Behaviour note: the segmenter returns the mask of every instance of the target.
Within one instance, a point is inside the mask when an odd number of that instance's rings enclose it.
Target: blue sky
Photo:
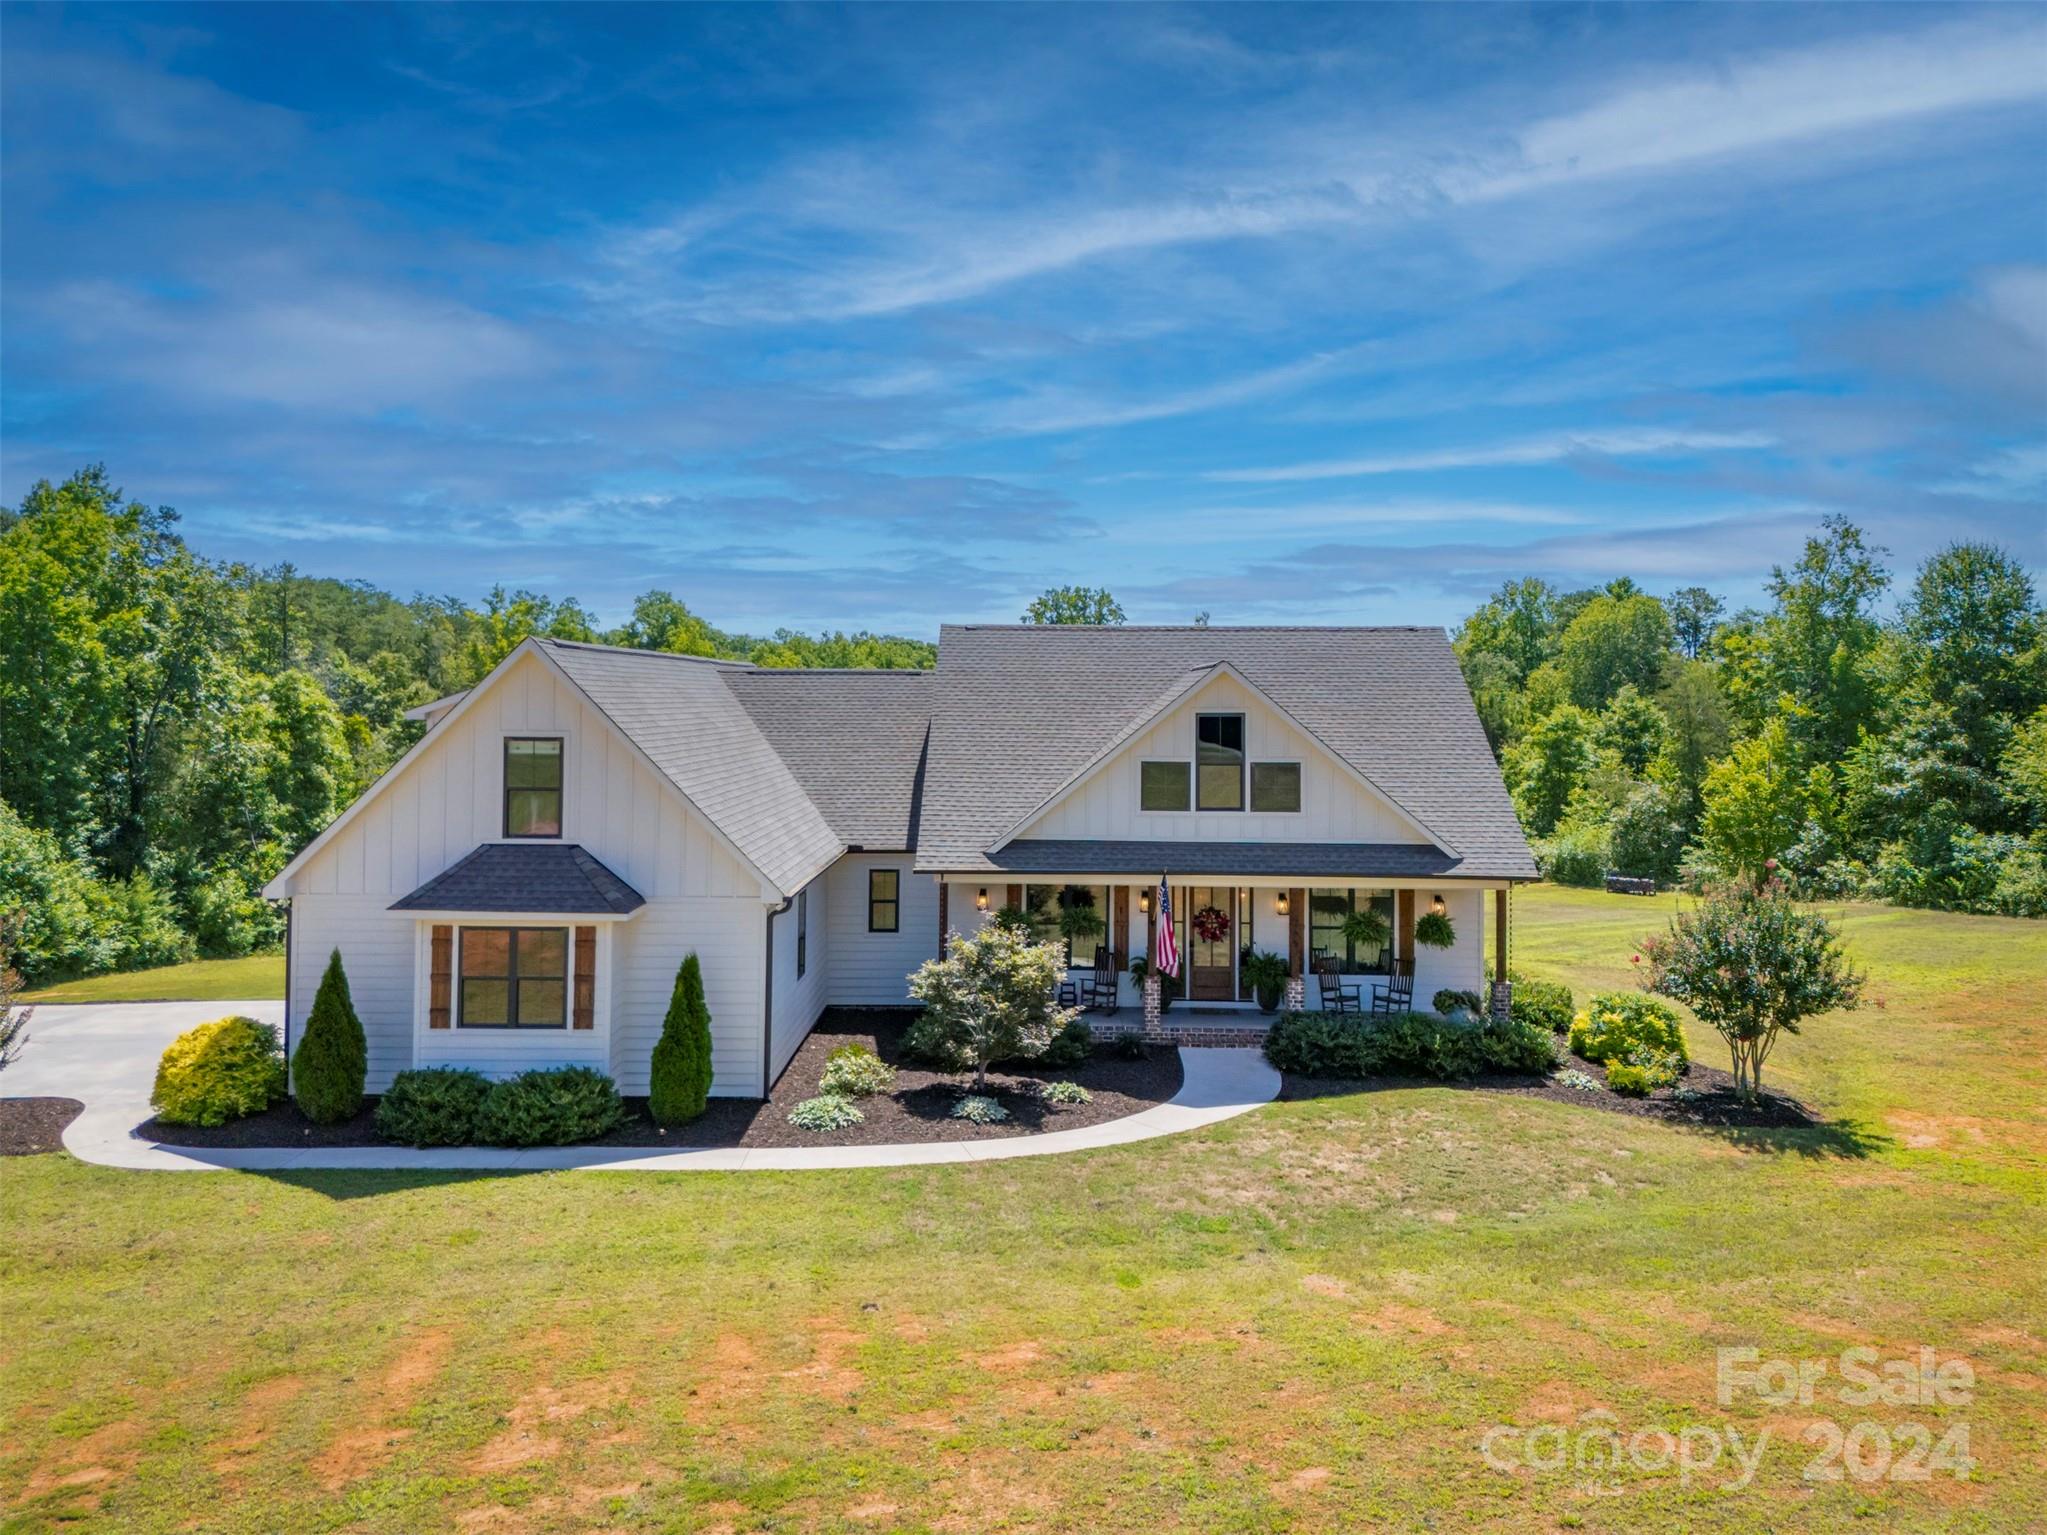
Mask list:
[[[656,584],[728,627],[869,627],[930,634],[941,619],[1009,619],[1046,584],[1107,584],[1138,621],[1452,622],[1505,576],[1709,585],[1745,602],[1825,513],[1847,512],[1908,565],[1953,537],[1993,538],[2038,568],[2047,555],[2047,20],[2040,7],[1231,8],[5,8],[2,495],[99,459],[132,494],[178,507],[205,552],[474,598],[498,581],[581,596],[608,620]]]

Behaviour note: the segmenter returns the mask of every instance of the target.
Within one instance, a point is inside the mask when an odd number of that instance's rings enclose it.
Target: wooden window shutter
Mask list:
[[[431,945],[429,1027],[435,1030],[445,1030],[451,1026],[452,938],[452,925],[434,925],[431,930]]]
[[[596,960],[596,930],[594,926],[578,926],[575,930],[575,967],[572,1029],[581,1031],[592,1030],[594,1026],[594,991]]]

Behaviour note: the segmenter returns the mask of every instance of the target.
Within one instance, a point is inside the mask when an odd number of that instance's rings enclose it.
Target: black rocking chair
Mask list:
[[[1414,964],[1412,956],[1397,962],[1393,965],[1383,988],[1375,991],[1371,1001],[1371,1015],[1375,1017],[1386,1016],[1413,1010]]]
[[[1120,1011],[1119,985],[1121,970],[1117,956],[1105,946],[1098,949],[1094,965],[1090,970],[1076,972],[1078,1005],[1086,1010],[1106,1012],[1112,1016]]]
[[[1320,990],[1322,1011],[1339,1015],[1355,1015],[1362,1011],[1358,982],[1346,979],[1338,969],[1333,955],[1322,953],[1316,955],[1315,972]]]

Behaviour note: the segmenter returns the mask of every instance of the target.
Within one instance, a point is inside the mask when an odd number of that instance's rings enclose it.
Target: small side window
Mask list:
[[[1152,812],[1187,811],[1190,803],[1190,767],[1185,760],[1144,760],[1140,764],[1141,786],[1141,811]]]
[[[899,930],[899,905],[900,871],[896,869],[874,869],[869,872],[868,931],[880,933],[893,933]]]
[[[795,973],[798,980],[804,976],[807,965],[807,909],[808,891],[799,892],[797,899],[796,917]]]
[[[1255,812],[1298,812],[1301,807],[1301,765],[1296,762],[1256,762],[1251,766],[1251,809]]]

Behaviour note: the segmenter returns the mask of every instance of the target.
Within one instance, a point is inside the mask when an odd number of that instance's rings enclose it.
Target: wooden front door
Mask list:
[[[1195,887],[1186,889],[1184,907],[1187,935],[1186,948],[1188,979],[1187,995],[1190,1001],[1229,1001],[1235,998],[1236,902],[1234,887]],[[1196,922],[1202,912],[1210,909],[1222,913],[1228,928],[1216,939],[1203,939]]]

